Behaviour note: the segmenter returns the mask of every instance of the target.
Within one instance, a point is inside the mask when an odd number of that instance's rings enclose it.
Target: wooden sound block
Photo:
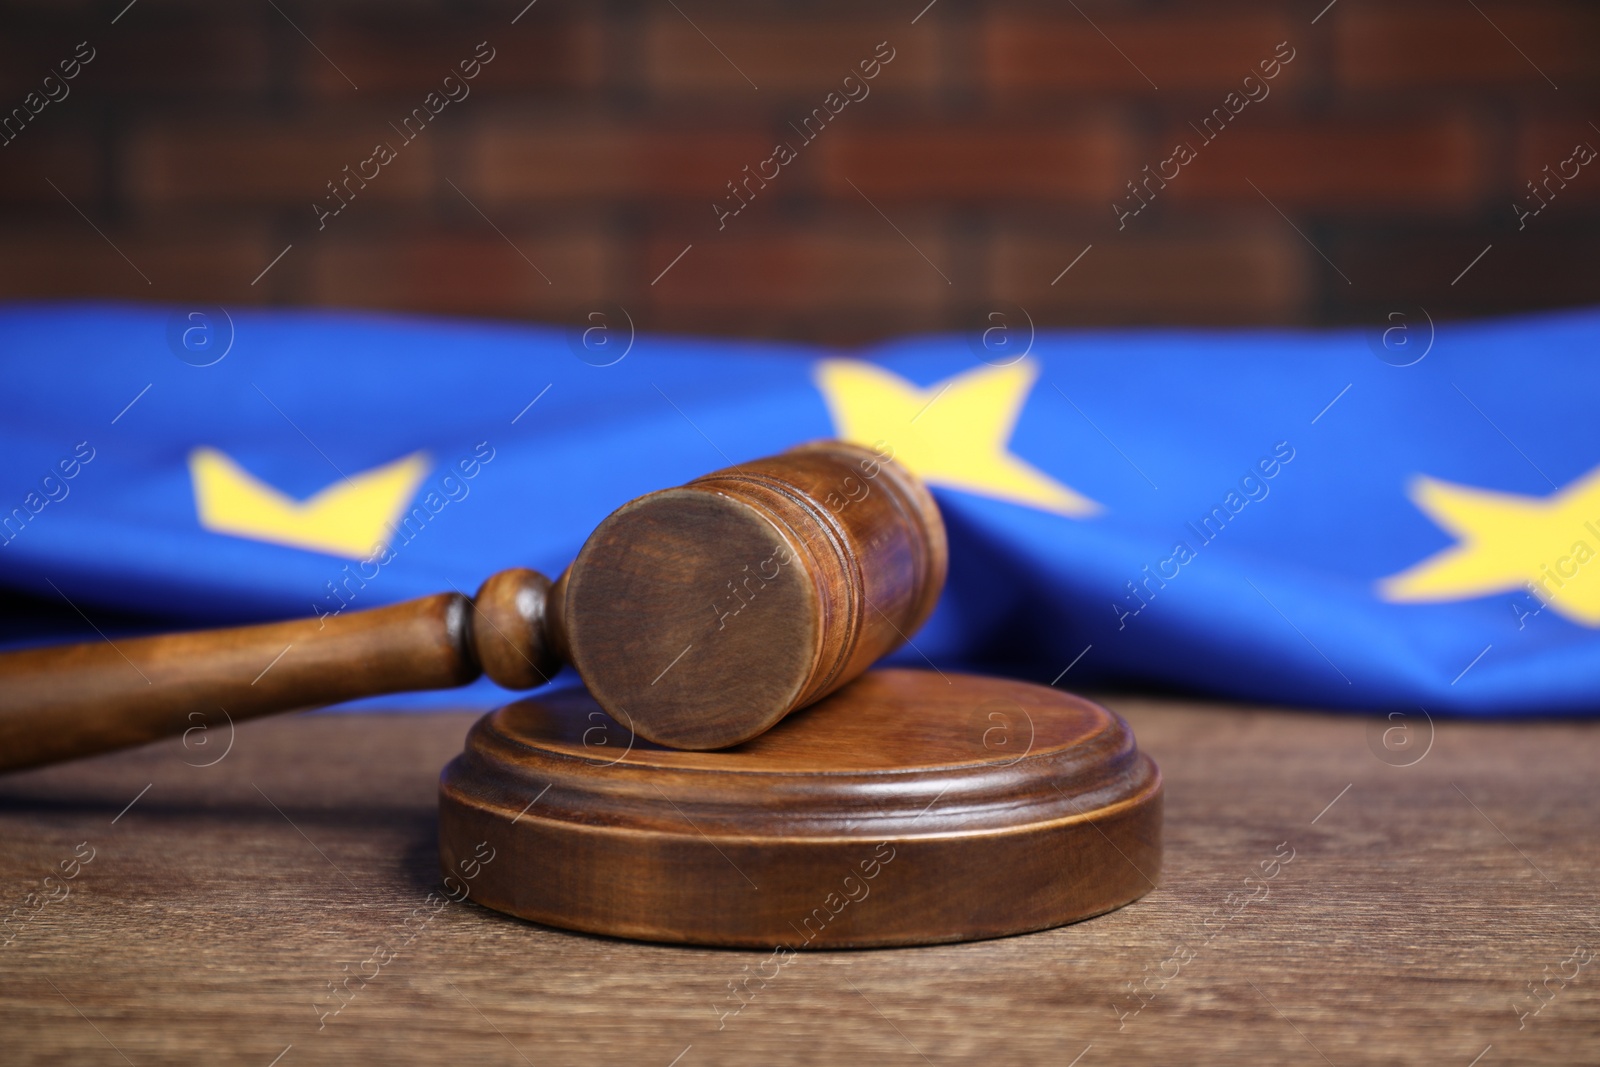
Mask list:
[[[773,948],[894,946],[989,938],[1058,926],[1118,908],[1154,888],[1161,861],[1161,777],[1120,717],[1089,701],[1048,687],[1000,679],[883,668],[872,672],[738,748],[710,752],[672,750],[652,745],[609,718],[583,689],[564,690],[510,704],[480,719],[441,778],[441,860],[448,884],[487,906],[552,926],[648,941]]]

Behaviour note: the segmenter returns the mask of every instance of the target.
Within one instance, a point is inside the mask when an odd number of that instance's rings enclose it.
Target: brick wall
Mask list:
[[[885,3],[656,0],[360,3],[34,2],[0,4],[0,104],[12,118],[0,150],[0,294],[10,297],[99,296],[226,304],[319,304],[572,321],[606,301],[623,304],[642,328],[852,342],[907,331],[969,328],[992,309],[1022,306],[1040,324],[1374,322],[1419,304],[1440,318],[1591,301],[1600,293],[1600,167],[1572,162],[1577,144],[1600,141],[1600,11],[1585,3],[1426,0],[1269,2]],[[494,56],[433,115],[426,99],[483,41]],[[85,40],[94,53],[68,82],[59,73]],[[844,84],[877,51],[876,77]],[[366,164],[382,141],[395,158]],[[786,141],[794,158],[768,162]]]

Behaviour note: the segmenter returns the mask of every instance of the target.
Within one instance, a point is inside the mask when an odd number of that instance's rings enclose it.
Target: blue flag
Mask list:
[[[950,531],[951,575],[939,609],[896,662],[998,672],[1074,688],[1128,687],[1306,706],[1484,715],[1588,714],[1600,679],[1600,366],[1600,311],[1433,325],[1422,312],[1373,332],[1138,330],[915,337],[861,351],[637,335],[620,307],[571,329],[359,314],[68,304],[0,308],[0,583],[24,597],[6,623],[11,644],[98,637],[150,626],[183,628],[352,611],[455,588],[469,593],[494,570],[520,565],[558,575],[603,516],[633,497],[820,436],[882,447],[931,485]],[[465,691],[382,700],[384,706],[495,703],[507,695],[484,681]]]

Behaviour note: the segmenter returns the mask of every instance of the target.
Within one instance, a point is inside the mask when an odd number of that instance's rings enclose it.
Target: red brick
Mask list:
[[[620,301],[633,309],[641,329],[697,334],[802,340],[835,345],[860,344],[895,334],[937,328],[944,320],[952,288],[902,239],[873,214],[816,221],[763,223],[707,241],[694,239],[694,246],[655,287],[648,284],[695,236],[692,228],[674,236],[664,232],[646,243],[638,291]],[[953,249],[924,219],[900,219],[901,228],[947,273],[953,271]]]
[[[38,76],[41,81],[44,75],[53,71],[52,60],[36,61],[32,40],[25,43],[13,38],[0,41],[0,95],[0,108],[9,108],[17,105],[22,95],[32,87],[32,80],[35,76],[34,67],[39,66]]]
[[[996,93],[1033,95],[1040,91],[1105,92],[1150,91],[1152,80],[1161,90],[1226,89],[1237,85],[1247,74],[1259,74],[1258,62],[1272,59],[1276,44],[1299,35],[1283,14],[1273,11],[1096,17],[1092,26],[1087,18],[1075,14],[1043,16],[1031,12],[1003,9],[990,14],[983,25],[981,49],[985,84]],[[1305,65],[1303,50],[1294,59]],[[1293,60],[1284,72],[1296,70]]]
[[[448,74],[460,77],[459,63],[473,59],[479,42],[487,42],[493,51],[491,60],[469,84],[469,94],[560,88],[590,88],[600,83],[603,67],[603,37],[600,25],[590,20],[563,20],[529,17],[513,27],[505,19],[443,20],[423,12],[402,12],[382,8],[377,17],[357,21],[345,16],[319,28],[314,35],[328,60],[308,49],[302,69],[311,88],[321,94],[338,97],[350,94],[352,80],[362,93],[418,96],[437,89]]]
[[[1189,143],[1199,153],[1158,196],[1169,196],[1175,201],[1222,200],[1261,204],[1263,194],[1281,207],[1378,211],[1406,209],[1430,213],[1468,209],[1480,204],[1487,190],[1489,159],[1481,129],[1469,119],[1399,121],[1365,120],[1299,122],[1292,125],[1257,122],[1249,107],[1209,143],[1189,125],[1171,127],[1163,144]],[[1158,168],[1160,159],[1144,161]]]
[[[940,312],[889,304],[869,308],[858,304],[841,307],[829,307],[768,309],[750,305],[733,308],[711,309],[667,303],[648,307],[638,327],[653,333],[768,340],[819,345],[842,349],[864,346],[898,336],[955,328],[954,320]]]
[[[703,199],[707,204],[727,194],[726,183],[741,176],[744,165],[755,166],[771,154],[775,140],[768,132],[748,129],[741,132],[718,129],[665,130],[656,122],[627,126],[603,119],[596,121],[529,122],[520,120],[494,120],[475,133],[469,156],[472,187],[494,203],[523,202],[551,199]]]
[[[1313,280],[1307,257],[1315,255],[1288,227],[1258,224],[1243,226],[1231,224],[1185,235],[1126,233],[1095,240],[1086,254],[1082,234],[1068,233],[1052,238],[1019,229],[1008,229],[993,240],[988,296],[998,304],[1016,303],[1027,309],[1037,322],[1238,324],[1294,321],[1304,316],[1310,300]],[[1068,273],[1060,274],[1080,253],[1084,253]]]
[[[1335,43],[1333,69],[1339,85],[1368,90],[1429,87],[1506,86],[1550,87],[1546,75],[1558,85],[1593,82],[1600,77],[1600,15],[1587,5],[1536,2],[1516,5],[1479,4],[1480,11],[1467,4],[1385,5],[1343,5],[1330,15]]]
[[[1276,322],[1362,316],[1390,297],[1462,314],[1594,299],[1600,172],[1589,166],[1521,233],[1510,208],[1520,186],[1583,140],[1600,145],[1586,101],[1600,76],[1600,12],[1578,4],[1477,2],[1563,89],[1557,94],[1480,13],[1456,0],[1338,3],[1313,27],[1287,4],[1077,0],[1085,13],[1162,87],[1158,93],[1068,4],[939,4],[909,27],[923,0],[891,25],[840,3],[747,9],[731,0],[679,0],[684,12],[762,87],[756,92],[671,5],[533,8],[516,25],[478,5],[426,0],[383,13],[364,4],[286,10],[362,88],[358,93],[270,7],[239,15],[184,0],[181,17],[139,4],[111,30],[63,105],[52,105],[0,158],[0,293],[237,301],[278,300],[559,319],[601,298],[626,304],[644,328],[789,337],[844,343],[897,332],[962,327],[978,300],[1023,303],[1039,322]],[[309,206],[455,64],[485,38],[498,49],[467,102],[452,106],[325,231],[298,238],[281,227],[315,223]],[[1262,104],[1250,107],[1120,234],[1108,205],[1206,112],[1283,39],[1301,49]],[[887,36],[898,51],[864,102],[850,107],[721,233],[710,206],[804,114]],[[0,43],[0,84],[17,83],[13,105],[83,35],[71,19],[37,3]],[[452,178],[555,282],[548,285],[443,182]],[[157,284],[143,281],[43,180],[62,188]],[[1348,287],[1258,195],[1252,180],[1357,283]],[[856,192],[853,181],[956,283],[949,286]],[[1455,288],[1449,282],[1491,240],[1494,250]],[[296,246],[257,286],[248,284],[292,238]],[[1048,283],[1092,240],[1095,248],[1054,287]],[[649,283],[691,240],[695,247],[653,288]]]
[[[1574,154],[1580,144],[1587,146],[1592,154],[1600,149],[1600,131],[1586,117],[1572,117],[1564,121],[1548,119],[1527,124],[1519,132],[1510,199],[1532,210],[1539,206],[1525,184],[1532,181],[1538,188],[1539,196],[1552,206],[1552,215],[1562,213],[1554,206],[1558,203],[1594,205],[1600,199],[1600,158],[1579,167],[1577,177],[1566,180],[1564,187],[1559,179],[1563,168],[1569,176],[1577,164]],[[1507,206],[1508,217],[1515,217]],[[1544,184],[1549,179],[1548,191]]]
[[[394,147],[398,156],[357,194],[358,199],[395,201],[413,198],[430,190],[437,135],[431,124],[407,144],[389,123],[404,117],[404,113],[373,112],[342,116],[339,120],[281,121],[240,121],[223,114],[191,121],[163,123],[136,131],[129,147],[126,173],[130,193],[140,203],[232,204],[303,203],[310,218],[310,205],[327,195],[326,183],[343,177],[343,167],[356,168],[381,141]],[[433,120],[446,124],[454,118],[448,107]]]
[[[166,21],[156,24],[135,19],[131,16],[114,27],[114,37],[87,33],[98,54],[78,78],[86,90],[101,98],[130,93],[243,93],[264,91],[269,81],[269,56],[267,36],[254,26],[244,27],[194,21]]]
[[[606,252],[598,238],[581,235],[556,235],[509,228],[504,238],[483,225],[480,232],[435,232],[418,235],[333,237],[310,248],[309,298],[313,303],[441,313],[525,317],[531,314],[555,317],[606,298]]]
[[[0,35],[0,95],[0,106],[8,108],[19,103],[25,93],[40,89],[46,75],[64,80],[75,96],[88,80],[84,74],[106,66],[106,38],[81,18],[61,18],[61,12],[51,11],[46,19],[20,17],[13,4],[8,6],[5,34]],[[87,38],[94,51],[88,65],[77,59],[78,45]],[[79,73],[70,80],[63,77],[62,62],[79,64]]]
[[[87,134],[75,131],[64,132],[43,122],[43,130],[32,124],[12,141],[0,147],[0,203],[11,205],[48,205],[66,208],[62,193],[83,207],[101,192],[99,148]],[[49,116],[48,109],[37,117],[36,122],[41,122]]]
[[[95,67],[104,65],[105,50],[102,46],[87,66],[76,58],[78,38],[59,33],[45,34],[35,33],[22,40],[0,42],[0,117],[9,120],[8,132],[15,133],[19,126],[36,134],[42,130],[57,129],[63,124],[82,121],[86,113],[84,97],[94,95],[96,82],[104,82]],[[77,63],[77,73],[71,78],[66,78],[62,62]],[[40,107],[36,113],[31,111],[25,102],[31,95]],[[15,117],[18,111],[25,117],[20,124]]]
[[[662,92],[731,92],[735,94],[752,93],[752,81],[762,93],[816,94],[820,105],[822,95],[837,88],[847,75],[860,76],[859,63],[872,60],[878,44],[887,40],[893,58],[868,85],[868,95],[859,102],[866,104],[873,92],[927,90],[938,81],[936,35],[932,22],[886,28],[882,21],[848,17],[782,20],[742,17],[735,21],[697,16],[690,5],[686,9],[694,25],[674,11],[655,16],[645,26],[644,69],[649,87]]]
[[[1547,215],[1531,221],[1525,231],[1499,237],[1474,229],[1427,232],[1368,229],[1334,231],[1325,250],[1357,284],[1328,286],[1325,300],[1333,314],[1381,325],[1389,312],[1425,307],[1435,319],[1500,314],[1526,309],[1592,304],[1600,285],[1600,261],[1593,253],[1600,241],[1600,227],[1594,220],[1576,224]]]
[[[44,297],[119,298],[143,300],[209,300],[219,303],[264,301],[269,293],[249,284],[276,253],[260,229],[174,233],[172,226],[113,227],[102,218],[95,220],[115,247],[74,214],[70,223],[50,228],[33,226],[21,231],[0,231],[0,290],[13,297]]]
[[[1065,126],[1045,120],[1029,126],[986,123],[955,126],[917,126],[825,128],[807,151],[820,153],[824,186],[837,198],[856,198],[851,182],[872,199],[951,198],[961,199],[1020,198],[1099,200],[1112,196],[1132,164],[1127,134],[1113,122],[1101,118]]]
[[[693,248],[657,282],[644,288],[651,307],[726,312],[755,307],[774,314],[825,315],[838,310],[868,311],[899,307],[931,313],[950,297],[946,278],[954,269],[952,248],[930,221],[913,216],[897,220],[904,237],[863,206],[862,212],[839,213],[814,224],[739,226],[737,219],[722,236],[705,240],[692,230],[655,236],[644,247],[645,274],[653,278],[693,241]]]
[[[9,29],[0,43],[0,94],[0,108],[7,109],[20,105],[22,97],[28,92],[39,89],[46,75],[60,76],[59,61],[73,57],[74,46],[60,34],[43,34],[36,31],[18,33]]]

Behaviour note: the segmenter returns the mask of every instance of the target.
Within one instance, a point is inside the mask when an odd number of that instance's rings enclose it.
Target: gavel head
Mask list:
[[[760,734],[788,714],[839,688],[910,637],[931,612],[946,578],[947,544],[938,508],[925,488],[883,450],[826,440],[698,478],[684,486],[649,494],[624,505],[600,524],[549,596],[550,631],[601,707],[641,737],[676,748],[707,749],[733,745]]]

